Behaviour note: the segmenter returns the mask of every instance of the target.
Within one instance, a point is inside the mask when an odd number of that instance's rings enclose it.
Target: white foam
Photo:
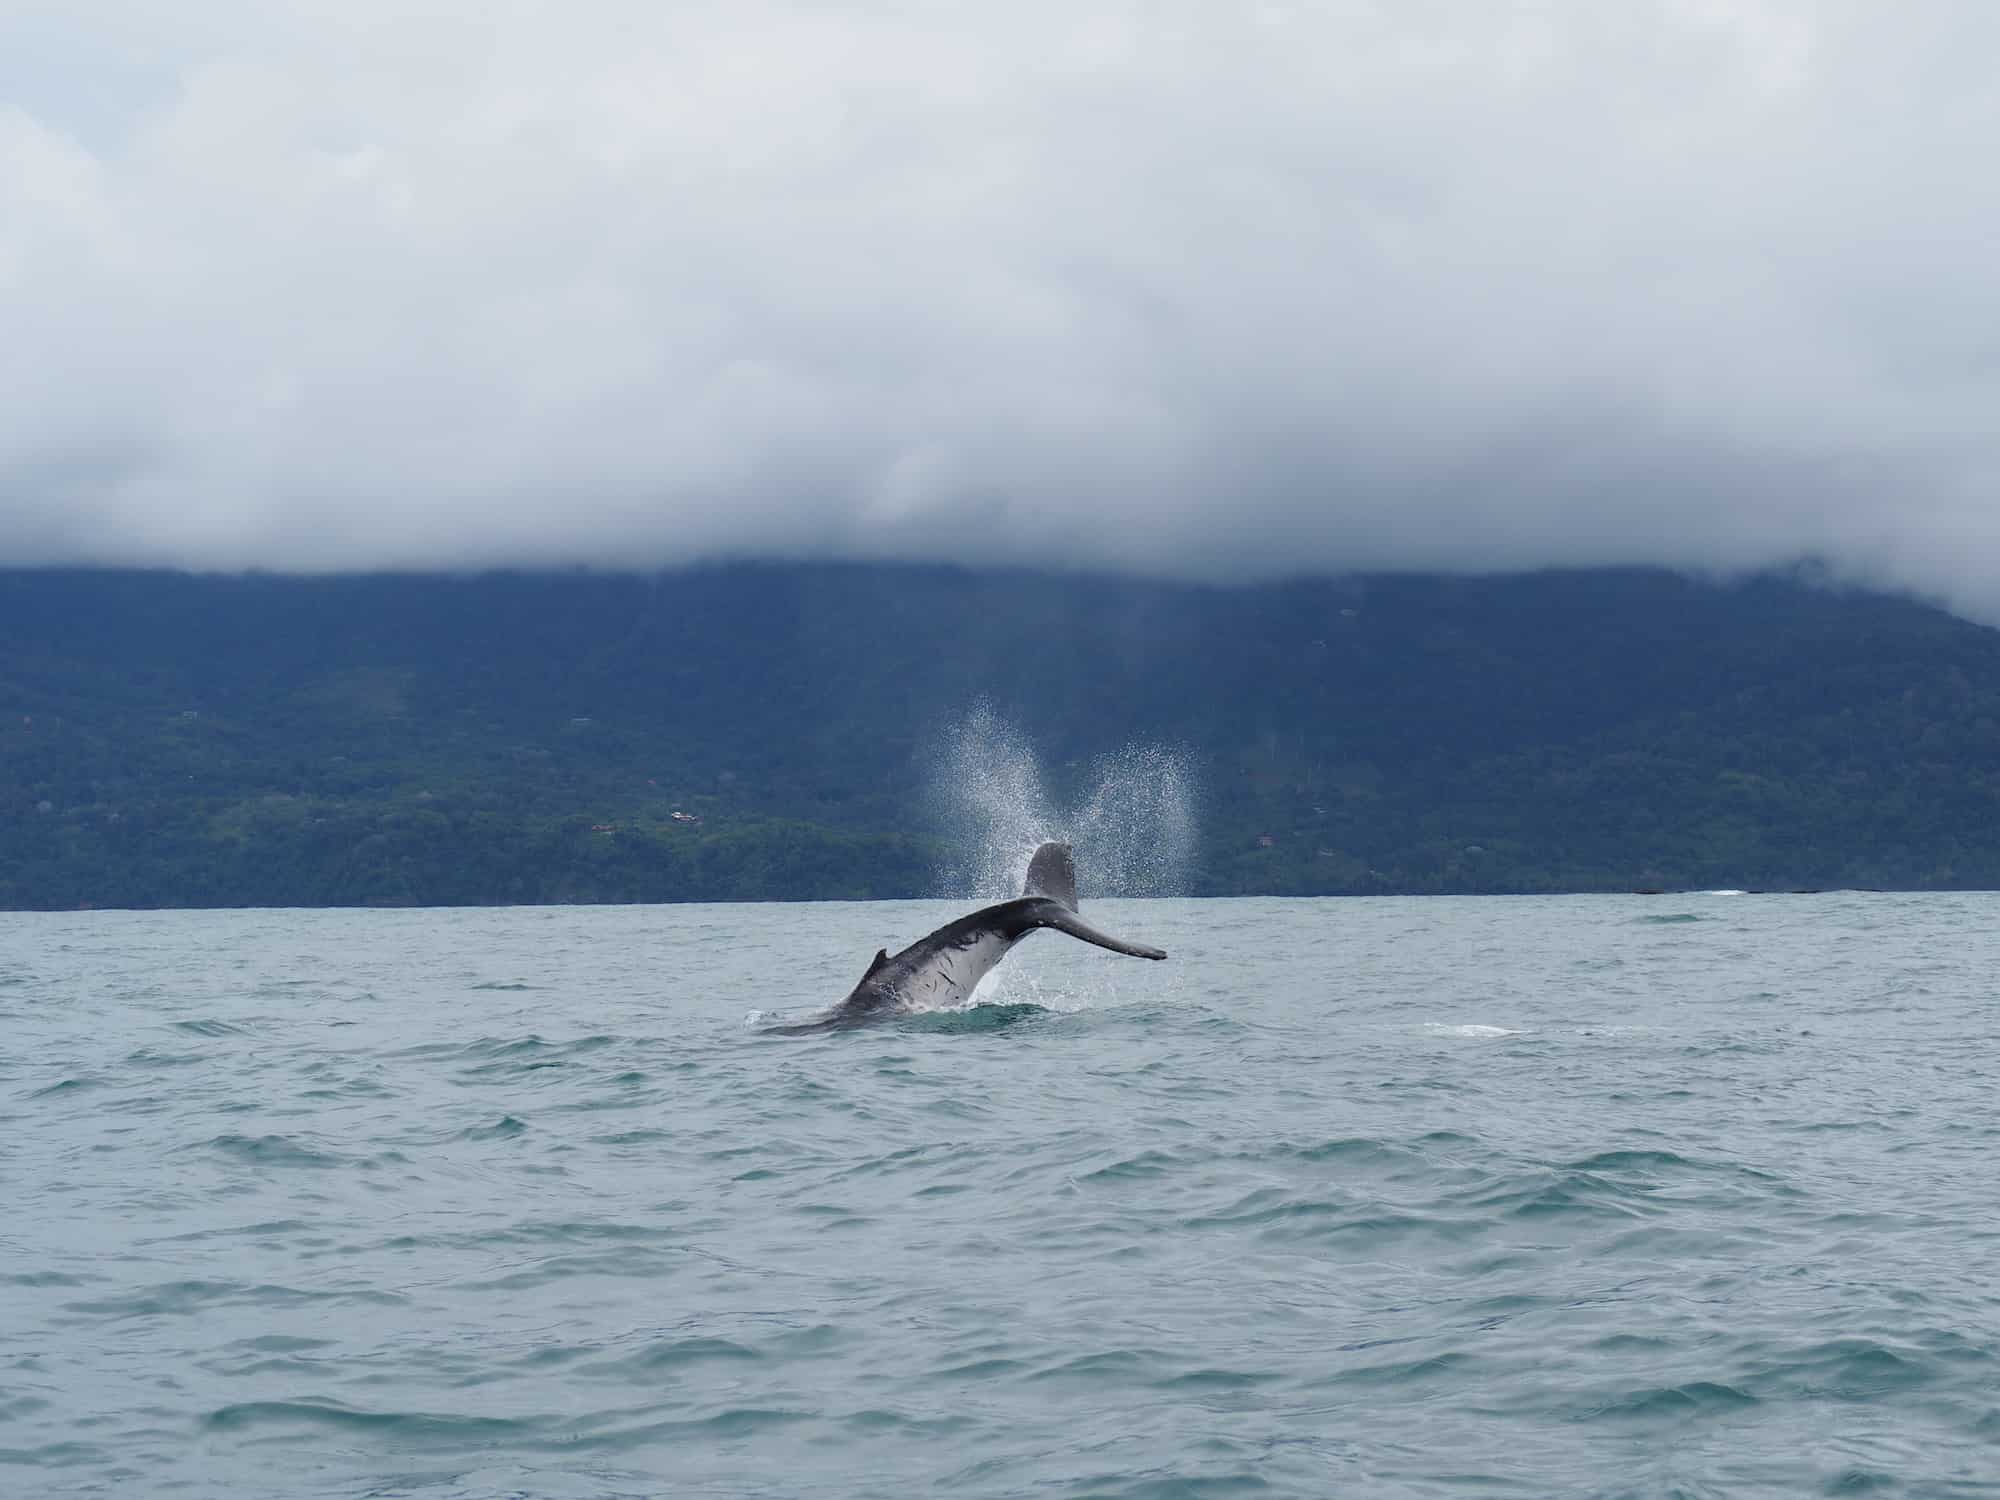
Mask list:
[[[1521,1030],[1482,1024],[1459,1024],[1427,1023],[1421,1028],[1427,1035],[1468,1039],[1487,1039],[1526,1034]]]
[[[832,1009],[824,1004],[770,1009],[753,1009],[745,1014],[741,1025],[747,1029],[763,1029],[770,1026],[803,1024],[826,1019],[832,1014]]]
[[[1001,965],[984,978],[967,1006],[982,1005],[1007,1006],[1030,1004],[1052,1012],[1068,1014],[1091,1008],[1099,991],[1065,984],[1049,977],[1027,965]]]

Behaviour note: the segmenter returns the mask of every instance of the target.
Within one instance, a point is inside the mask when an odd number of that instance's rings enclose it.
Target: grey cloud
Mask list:
[[[1987,182],[2000,116],[1989,75],[2000,15],[1985,4],[1660,0],[1539,5],[779,4],[477,7],[464,3],[22,0],[0,26],[0,559],[308,569],[579,563],[630,568],[738,555],[953,559],[1238,578],[1317,570],[1649,562],[1725,570],[1809,557],[2000,618],[2000,278],[1991,270],[2000,206]]]

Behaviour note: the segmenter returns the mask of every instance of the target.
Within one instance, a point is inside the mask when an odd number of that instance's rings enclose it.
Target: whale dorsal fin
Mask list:
[[[879,949],[862,977],[863,982],[870,978],[888,962],[888,954],[886,949]]]
[[[1070,845],[1052,840],[1039,845],[1030,863],[1023,888],[1023,896],[1044,896],[1055,900],[1072,912],[1077,910],[1074,862]]]

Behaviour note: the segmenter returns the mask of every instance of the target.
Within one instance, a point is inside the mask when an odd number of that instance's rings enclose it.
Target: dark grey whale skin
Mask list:
[[[767,1029],[770,1035],[805,1035],[852,1028],[914,1010],[938,1009],[963,1003],[988,971],[1023,937],[1045,928],[1065,933],[1117,953],[1155,960],[1166,958],[1164,950],[1115,938],[1085,923],[1075,912],[1074,874],[1068,845],[1047,842],[1037,850],[1026,881],[1027,895],[969,913],[941,927],[893,956],[881,950],[851,993],[827,1015],[809,1021]]]

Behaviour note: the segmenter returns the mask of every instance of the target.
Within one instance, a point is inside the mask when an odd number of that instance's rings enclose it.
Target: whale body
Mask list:
[[[814,1020],[770,1029],[773,1034],[796,1035],[848,1028],[908,1012],[948,1008],[965,1003],[980,981],[1022,938],[1040,929],[1059,931],[1117,953],[1154,960],[1166,958],[1164,950],[1112,937],[1083,921],[1077,913],[1073,856],[1067,843],[1049,842],[1040,845],[1031,861],[1021,897],[977,910],[944,925],[893,956],[881,949],[851,993],[829,1013]]]

